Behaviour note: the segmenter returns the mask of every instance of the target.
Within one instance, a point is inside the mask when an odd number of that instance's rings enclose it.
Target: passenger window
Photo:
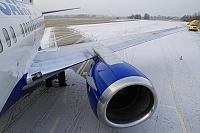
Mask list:
[[[35,30],[36,29],[35,26],[35,21],[33,21],[33,29]]]
[[[27,31],[26,26],[23,22],[23,26],[26,34],[27,36]]]
[[[3,52],[3,46],[1,40],[0,41],[0,53]]]
[[[32,21],[30,21],[30,29],[32,32]]]
[[[30,26],[30,30],[32,33],[32,25],[31,21],[29,22]]]
[[[25,33],[22,25],[20,23],[20,26],[23,37],[25,37]]]
[[[33,21],[31,21],[31,26],[32,32],[34,30],[33,25]]]
[[[33,19],[33,30],[35,30],[35,21]]]
[[[9,48],[11,45],[11,41],[8,33],[6,29],[4,27],[2,30],[7,44]]]
[[[29,21],[28,24],[29,34],[31,32],[30,23]]]
[[[33,21],[31,21],[31,25],[32,31],[34,30],[33,26],[33,24],[34,26]]]
[[[16,35],[14,30],[13,27],[10,26],[10,29],[11,33],[14,43],[18,42],[17,41]]]
[[[29,32],[31,32],[30,25],[30,24],[31,23],[27,22]]]
[[[32,31],[31,28],[31,22],[28,22],[29,29],[30,33]]]
[[[29,30],[28,23],[26,23],[27,33],[31,32]]]

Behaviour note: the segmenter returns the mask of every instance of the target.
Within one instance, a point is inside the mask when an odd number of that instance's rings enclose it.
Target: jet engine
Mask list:
[[[117,127],[121,128],[133,126],[142,122],[143,122],[153,115],[156,109],[158,101],[157,95],[151,83],[148,78],[137,69],[129,64],[124,62],[111,65],[106,64],[101,58],[97,58],[93,64],[92,64],[87,76],[86,75],[87,85],[87,90],[89,99],[92,109],[94,113],[100,121],[106,125],[113,127]]]

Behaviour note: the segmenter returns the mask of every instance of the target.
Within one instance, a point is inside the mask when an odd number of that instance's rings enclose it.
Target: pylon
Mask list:
[[[183,58],[184,57],[180,56],[180,60],[183,60]]]

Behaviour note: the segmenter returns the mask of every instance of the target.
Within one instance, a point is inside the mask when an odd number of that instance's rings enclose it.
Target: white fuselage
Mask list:
[[[11,95],[14,91],[14,89],[22,90],[22,85],[17,85],[22,78],[27,72],[30,68],[30,66],[33,61],[33,59],[38,50],[44,31],[44,18],[41,12],[34,8],[34,6],[30,4],[25,4],[21,2],[17,2],[13,0],[1,0],[0,3],[0,115],[2,114],[2,110],[6,104],[14,104],[12,103],[7,103],[10,98],[12,99]],[[9,107],[12,105],[6,105]]]

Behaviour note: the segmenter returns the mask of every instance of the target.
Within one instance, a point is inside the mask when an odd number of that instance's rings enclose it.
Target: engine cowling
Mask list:
[[[127,63],[120,63],[112,65],[108,65],[98,58],[93,64],[86,77],[87,83],[87,90],[89,99],[92,109],[94,113],[100,121],[106,125],[113,127],[117,127],[121,128],[133,126],[142,122],[143,122],[153,115],[156,109],[158,101],[157,95],[154,88],[148,78],[143,74],[139,70]]]

